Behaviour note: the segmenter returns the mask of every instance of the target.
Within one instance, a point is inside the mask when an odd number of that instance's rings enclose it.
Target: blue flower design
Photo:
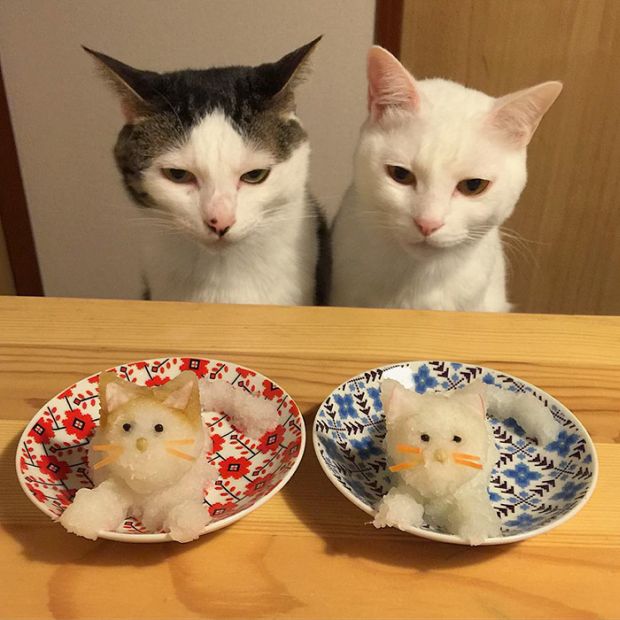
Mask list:
[[[574,482],[570,481],[563,487],[561,491],[551,496],[551,499],[555,499],[567,501],[570,501],[574,499],[577,493],[585,487],[584,483],[575,484]]]
[[[369,396],[372,400],[374,409],[382,412],[383,408],[380,391],[376,388],[370,387],[367,392]]]
[[[435,387],[438,383],[436,379],[430,375],[430,371],[427,365],[425,364],[420,367],[417,373],[413,375],[413,377],[415,384],[415,391],[421,394],[425,393],[427,389],[431,389]]]
[[[338,408],[340,414],[343,419],[349,417],[354,418],[358,417],[357,411],[355,409],[352,397],[350,394],[346,394],[343,396],[339,394],[335,394],[333,398]]]
[[[528,513],[521,513],[516,519],[506,522],[506,526],[519,527],[528,527],[536,523],[538,519],[534,518]]]
[[[557,452],[561,456],[567,456],[572,446],[578,441],[579,437],[577,434],[569,434],[563,430],[559,434],[556,440],[547,445],[546,449],[553,452]]]
[[[458,363],[454,362],[455,363],[451,363],[452,368],[456,370],[457,370],[463,366],[463,364],[462,363]]]
[[[501,500],[501,495],[495,492],[488,490],[488,495],[491,502],[497,502]]]
[[[493,376],[489,373],[488,373],[484,375],[482,381],[486,384],[492,385],[495,384],[495,380]]]
[[[357,451],[359,457],[363,459],[367,459],[374,455],[382,455],[382,450],[376,446],[372,438],[373,437],[367,437],[360,440],[351,439],[350,443],[353,448]]]
[[[505,470],[504,475],[510,478],[514,479],[515,483],[522,488],[526,488],[530,482],[541,478],[541,474],[530,470],[526,464],[518,463],[513,470]]]

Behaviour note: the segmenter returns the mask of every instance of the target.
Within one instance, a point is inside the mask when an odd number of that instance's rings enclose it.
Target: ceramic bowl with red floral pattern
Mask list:
[[[209,414],[205,420],[213,441],[212,461],[219,473],[217,481],[206,490],[204,499],[212,518],[203,533],[217,530],[238,520],[264,503],[284,487],[299,465],[305,446],[305,430],[301,414],[295,402],[284,390],[260,373],[231,362],[202,358],[171,357],[123,364],[111,369],[126,380],[148,386],[161,385],[185,370],[193,370],[199,378],[220,379],[278,405],[279,424],[257,440],[247,437],[232,425],[226,415],[219,413]],[[22,434],[16,454],[17,473],[22,488],[35,505],[55,520],[71,502],[78,489],[92,486],[87,459],[87,447],[99,421],[98,373],[79,381],[53,398],[36,413]],[[167,533],[148,531],[137,519],[129,518],[115,531],[101,531],[99,537],[130,542],[158,542],[171,540]]]

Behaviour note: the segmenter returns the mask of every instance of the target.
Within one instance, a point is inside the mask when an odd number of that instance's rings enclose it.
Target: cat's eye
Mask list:
[[[132,426],[130,423],[124,423],[122,427],[125,432],[129,432],[131,430]]]
[[[462,439],[460,436],[456,435],[454,435],[452,439],[454,442],[459,443],[463,440]]]
[[[424,442],[428,442],[430,441],[430,437],[428,434],[424,433],[422,435],[421,433],[420,439]]]
[[[159,433],[163,432],[164,428],[164,426],[163,425],[158,423],[154,427],[155,432]]]
[[[181,184],[185,184],[194,183],[196,179],[195,175],[189,171],[183,169],[169,168],[162,168],[162,173],[164,177],[171,181],[175,183]]]
[[[462,194],[466,196],[472,196],[481,194],[488,188],[490,181],[483,179],[475,178],[461,180],[456,187],[458,191]]]
[[[416,178],[413,172],[403,167],[394,165],[387,165],[386,168],[389,176],[395,181],[400,184],[405,185],[410,185],[415,186],[417,182]]]
[[[240,178],[240,180],[246,183],[253,184],[259,184],[265,181],[271,172],[271,168],[267,168],[263,169],[255,169],[247,172],[243,174]]]

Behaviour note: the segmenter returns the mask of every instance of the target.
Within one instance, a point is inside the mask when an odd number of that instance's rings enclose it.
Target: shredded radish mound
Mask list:
[[[547,408],[530,393],[517,393],[508,391],[489,385],[485,384],[484,397],[490,413],[497,418],[501,420],[512,418],[517,421],[529,437],[533,437],[537,439],[540,445],[545,445],[555,440],[560,428]]]
[[[261,437],[265,432],[276,427],[278,422],[278,416],[277,405],[231,385],[225,381],[209,381],[203,378],[200,382],[200,399],[203,412],[211,411],[222,412],[228,415],[236,425],[248,436],[257,439]]]

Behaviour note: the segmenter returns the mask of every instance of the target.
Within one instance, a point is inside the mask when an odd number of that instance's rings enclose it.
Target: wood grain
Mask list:
[[[619,608],[615,593],[620,573],[620,495],[620,318],[536,315],[489,315],[358,309],[215,306],[194,304],[11,298],[0,298],[0,550],[1,618],[404,618],[504,618],[614,618]],[[409,359],[440,358],[483,363],[516,374],[551,392],[576,413],[596,440],[601,467],[599,484],[590,502],[576,517],[551,532],[514,546],[471,548],[431,543],[394,530],[376,530],[367,524],[368,516],[347,501],[322,474],[310,442],[298,472],[281,493],[238,523],[188,544],[131,545],[106,541],[90,542],[68,534],[31,504],[17,484],[14,467],[16,444],[25,424],[49,397],[83,376],[121,362],[173,353],[191,353],[224,358],[256,368],[283,385],[302,406],[308,433],[319,402],[340,382],[368,367]]]
[[[620,3],[614,0],[522,0],[513,3],[494,0],[405,0],[401,50],[401,59],[417,77],[445,77],[496,96],[552,79],[564,81],[564,91],[542,122],[529,150],[529,181],[515,213],[507,224],[523,241],[506,241],[510,267],[510,295],[521,311],[593,314],[620,314],[620,288],[617,283],[620,272],[620,211],[617,207],[617,196],[620,189],[620,129],[615,102],[620,98]]]

